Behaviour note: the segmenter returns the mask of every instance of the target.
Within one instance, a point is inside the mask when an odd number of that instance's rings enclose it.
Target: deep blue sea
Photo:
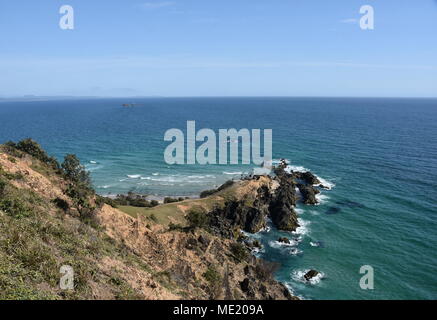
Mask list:
[[[307,299],[437,299],[437,100],[425,99],[277,98],[151,98],[147,99],[107,99],[17,102],[0,102],[0,142],[31,137],[41,143],[46,150],[60,159],[67,153],[76,153],[91,173],[96,190],[103,195],[132,191],[155,195],[193,195],[252,170],[250,165],[169,165],[164,162],[163,151],[168,144],[163,138],[166,129],[177,128],[186,131],[186,120],[195,120],[197,129],[208,128],[215,130],[223,128],[273,129],[273,158],[287,158],[295,169],[310,170],[334,187],[322,192],[319,206],[299,206],[298,210],[302,226],[296,234],[279,232],[273,229],[255,234],[264,244],[264,250],[258,255],[281,264],[276,276],[290,287],[295,294]],[[364,264],[374,267],[374,290],[364,290],[359,287],[360,269]],[[308,283],[302,281],[302,274],[311,267],[323,273],[321,280]],[[280,234],[297,240],[293,246],[279,245],[276,241]],[[122,108],[122,103],[138,103],[134,108]]]

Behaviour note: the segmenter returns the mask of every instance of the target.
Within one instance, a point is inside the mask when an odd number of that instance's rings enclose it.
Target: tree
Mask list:
[[[65,156],[64,161],[61,166],[63,170],[65,177],[75,184],[81,185],[89,189],[91,182],[90,177],[88,172],[86,171],[84,166],[80,164],[80,161],[75,154],[69,154]]]

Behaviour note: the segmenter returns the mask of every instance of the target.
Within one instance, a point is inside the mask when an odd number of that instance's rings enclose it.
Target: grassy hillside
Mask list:
[[[197,208],[206,213],[214,206],[219,206],[245,188],[244,184],[220,190],[203,199],[189,200],[146,208],[127,206],[115,208],[104,203],[104,199],[96,195],[90,185],[89,177],[74,155],[67,155],[64,162],[60,164],[44,152],[38,144],[31,140],[25,140],[17,143],[0,144],[0,299],[242,299],[291,298],[284,287],[272,279],[265,264],[249,255],[247,250],[232,240],[220,238],[201,228],[172,228],[173,225],[187,226],[187,213]],[[74,271],[74,290],[60,288],[61,266],[71,266]]]

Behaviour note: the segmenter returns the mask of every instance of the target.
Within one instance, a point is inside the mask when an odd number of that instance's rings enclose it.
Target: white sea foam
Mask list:
[[[290,243],[286,243],[278,241],[269,241],[269,246],[273,248],[277,248],[290,247],[294,247],[298,245],[299,243],[298,239],[289,239]]]
[[[160,175],[159,174],[157,171],[156,173],[152,173],[153,177],[154,176]]]
[[[316,176],[319,181],[321,182],[318,186],[322,185],[323,186],[327,188],[329,190],[330,190],[335,187],[335,184],[325,179],[318,176]]]
[[[91,172],[98,170],[104,167],[102,165],[86,164],[85,163],[85,167],[86,171]]]
[[[300,218],[298,218],[298,222],[300,226],[294,231],[292,231],[293,234],[304,235],[308,233],[309,231],[308,227],[310,223],[309,221],[306,221]]]
[[[300,215],[304,213],[306,211],[304,209],[300,208],[296,208],[294,209],[297,214]]]
[[[240,175],[244,173],[240,171],[238,172],[228,172],[224,171],[223,174],[228,175]]]
[[[288,172],[294,171],[295,172],[305,172],[310,171],[310,170],[302,166],[300,166],[288,165],[286,169],[284,169]]]
[[[141,175],[137,174],[133,174],[135,175],[127,175],[128,178],[133,179],[137,179],[141,177]]]
[[[92,160],[88,162],[91,164],[97,164],[97,162]]]
[[[318,205],[325,203],[329,200],[329,197],[328,196],[321,193],[320,193],[315,196],[317,201],[318,201]]]
[[[265,249],[263,248],[254,247],[251,251],[251,253],[257,257],[258,257],[263,253],[265,252]]]
[[[296,295],[296,294],[293,288],[291,283],[287,282],[284,283],[284,284],[290,293],[291,295],[296,296],[301,300],[307,300],[306,298],[300,295]]]
[[[320,243],[316,242],[310,242],[310,245],[313,247],[320,247]]]
[[[304,276],[306,273],[310,271],[310,269],[306,269],[308,270],[296,270],[292,273],[291,277],[296,281],[308,284],[315,285],[319,283],[324,277],[325,276],[323,272],[319,272],[319,274],[309,280],[306,280]]]

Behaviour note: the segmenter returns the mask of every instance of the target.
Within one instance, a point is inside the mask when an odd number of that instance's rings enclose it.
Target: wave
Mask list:
[[[141,175],[137,174],[133,174],[135,175],[127,175],[128,178],[132,179],[136,179],[141,178]]]
[[[91,166],[87,164],[85,166],[86,171],[91,172],[93,172],[102,168],[104,167],[101,165],[93,165]]]
[[[88,162],[91,164],[97,164],[97,162],[92,160]]]
[[[224,171],[223,174],[228,175],[240,175],[244,173],[240,171],[236,172],[228,172]]]

